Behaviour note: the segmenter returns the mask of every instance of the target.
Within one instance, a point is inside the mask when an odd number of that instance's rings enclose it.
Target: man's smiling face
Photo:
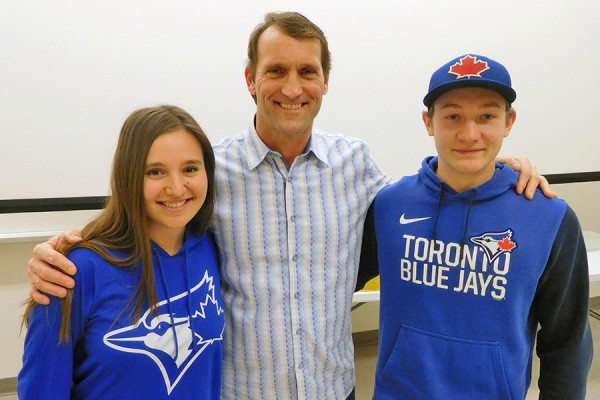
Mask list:
[[[313,122],[321,107],[322,97],[328,90],[321,63],[321,43],[316,39],[297,40],[283,33],[273,26],[265,30],[259,38],[257,56],[256,71],[251,71],[247,68],[245,72],[249,92],[257,99],[256,130],[265,142],[277,141],[285,137],[293,140],[303,138],[307,140],[311,133]]]

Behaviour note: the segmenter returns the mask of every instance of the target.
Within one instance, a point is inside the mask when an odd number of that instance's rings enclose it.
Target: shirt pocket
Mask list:
[[[500,342],[473,340],[447,336],[404,325],[403,325],[394,345],[392,352],[381,373],[377,378],[382,394],[400,399],[484,399],[511,399],[504,369]]]

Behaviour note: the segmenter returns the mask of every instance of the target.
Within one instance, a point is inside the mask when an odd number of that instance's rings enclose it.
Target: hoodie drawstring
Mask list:
[[[467,208],[467,212],[463,234],[461,241],[459,260],[462,261],[464,254],[464,249],[467,244],[466,240],[468,231],[470,215],[474,199],[478,190],[472,188],[468,201]],[[440,192],[436,209],[434,224],[432,232],[432,245],[434,249],[437,238],[437,229],[440,212],[444,195],[443,183],[439,183],[439,188]]]
[[[476,189],[472,189],[470,197],[468,202],[466,219],[465,224],[463,235],[461,242],[461,249],[460,258],[458,258],[462,261],[464,253],[464,250],[465,246],[467,246],[466,239],[468,230],[469,222],[470,215],[473,202],[474,199],[476,194]]]
[[[173,332],[175,344],[175,360],[178,360],[179,346],[178,340],[173,313],[171,307],[170,296],[164,275],[162,267],[160,263],[160,258],[153,247],[154,254],[156,258],[157,266],[161,280],[161,282],[165,290],[167,307],[171,323],[171,328]]]
[[[184,276],[185,282],[185,286],[188,292],[187,299],[187,310],[189,321],[190,329],[192,333],[192,346],[195,351],[197,348],[197,341],[195,335],[196,331],[194,328],[192,310],[193,310],[191,300],[191,288],[189,284],[189,273],[192,268],[188,265],[189,259],[186,249],[185,260],[186,266],[186,270]]]
[[[437,204],[435,217],[433,229],[432,234],[432,241],[434,247],[437,237],[437,226],[440,212],[443,198],[443,192],[444,192],[442,183],[440,183],[439,186],[440,193]]]

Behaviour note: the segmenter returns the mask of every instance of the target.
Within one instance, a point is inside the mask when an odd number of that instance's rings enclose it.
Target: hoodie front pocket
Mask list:
[[[500,399],[511,399],[503,366],[500,343],[465,339],[442,335],[403,325],[394,345],[392,352],[382,371],[376,379],[383,399],[392,395],[399,399],[405,398],[412,399]]]

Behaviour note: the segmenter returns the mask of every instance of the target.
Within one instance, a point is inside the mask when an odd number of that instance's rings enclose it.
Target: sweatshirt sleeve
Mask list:
[[[587,256],[584,240],[577,218],[573,210],[568,206],[554,242],[546,268],[540,280],[534,301],[534,311],[541,328],[538,333],[536,350],[540,360],[540,376],[539,381],[540,399],[585,399],[587,377],[593,354],[593,344],[588,317],[589,293],[589,282]]]
[[[18,394],[20,399],[69,399],[72,382],[73,354],[73,343],[71,339],[68,343],[59,343],[59,334],[62,316],[61,303],[58,298],[52,297],[49,306],[36,305],[29,316],[29,325],[26,336],[23,358],[23,366],[18,376]]]
[[[75,349],[77,344],[82,338],[85,327],[85,318],[83,309],[86,305],[82,295],[84,286],[83,277],[85,270],[80,263],[76,263],[78,271],[74,277],[76,284],[73,290],[73,297],[71,315],[70,338],[69,343],[63,342],[59,344],[59,337],[62,318],[63,314],[60,299],[52,297],[49,306],[36,305],[29,316],[29,325],[25,340],[22,368],[18,375],[17,387],[19,398],[24,400],[33,399],[70,399],[73,382],[73,374]]]
[[[379,275],[379,270],[377,250],[377,244],[374,219],[374,200],[369,208],[365,219],[359,267],[357,283],[355,291],[361,290],[369,280]]]

